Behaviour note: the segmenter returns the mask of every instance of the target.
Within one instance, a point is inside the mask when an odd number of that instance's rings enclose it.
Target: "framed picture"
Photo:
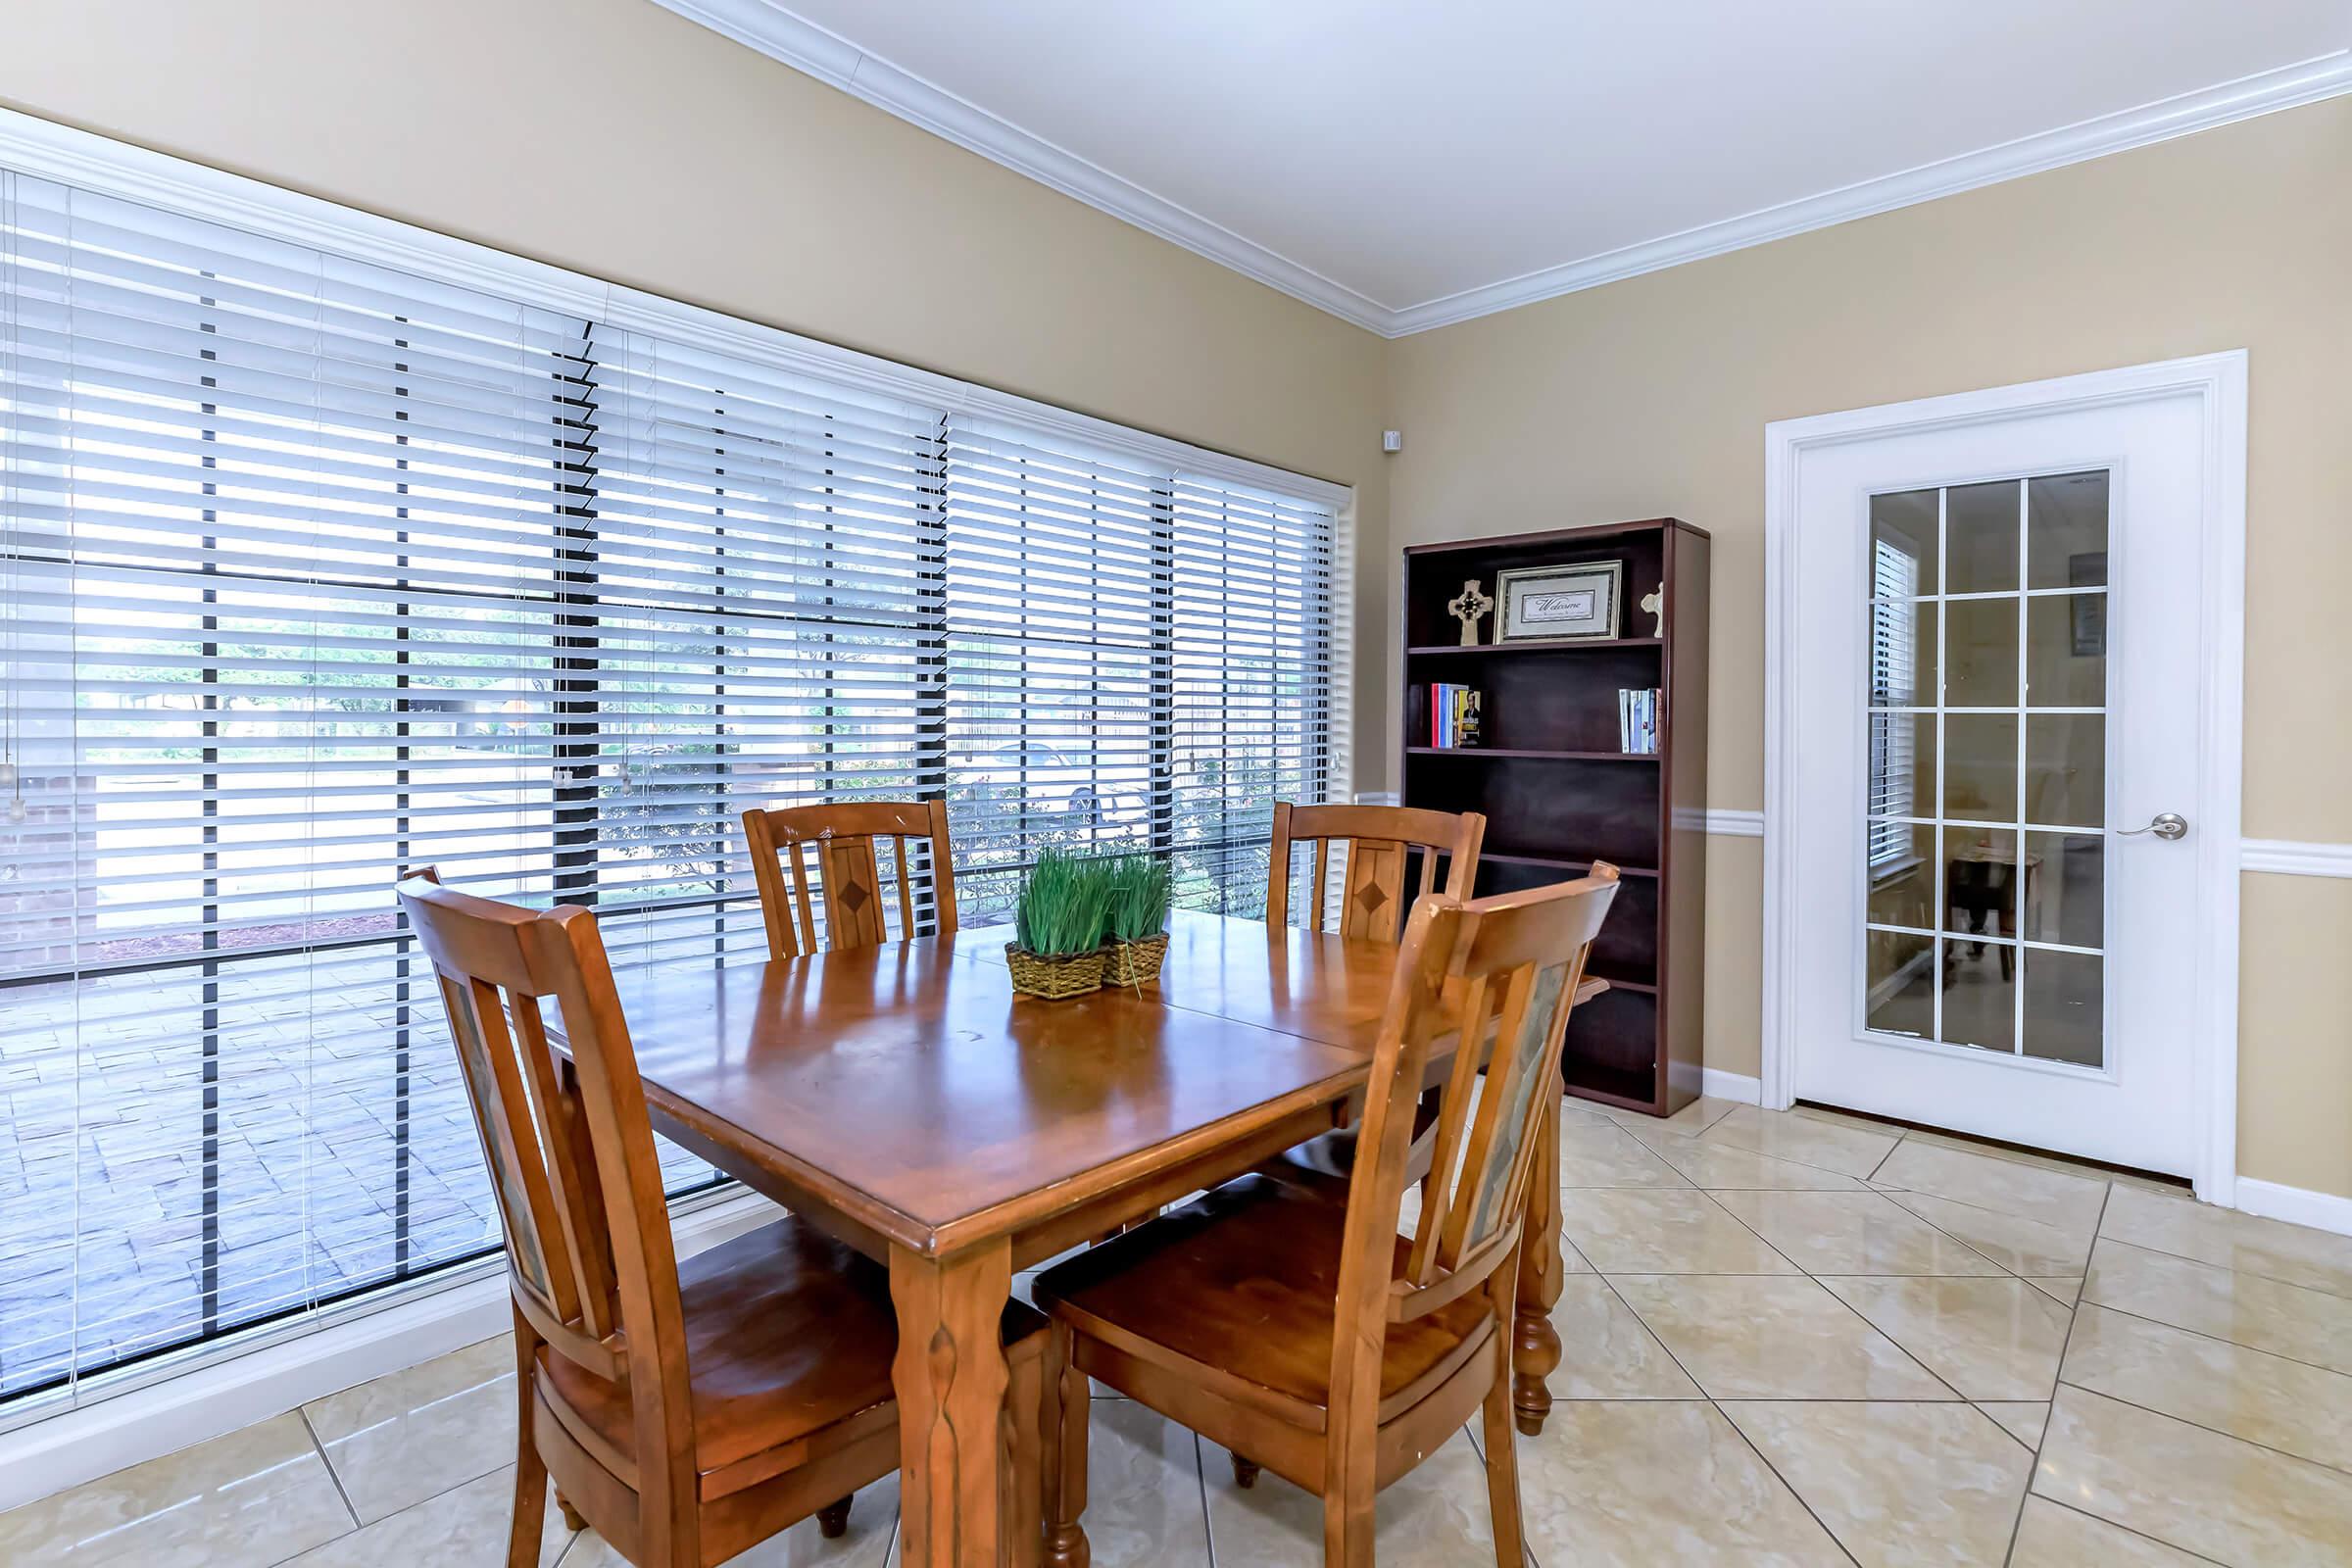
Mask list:
[[[1496,596],[1499,601],[1495,638],[1496,642],[1537,639],[1617,638],[1623,564],[1615,561],[1552,567],[1509,569],[1497,574]]]

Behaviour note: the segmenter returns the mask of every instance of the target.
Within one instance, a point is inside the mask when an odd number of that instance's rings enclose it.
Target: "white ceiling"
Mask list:
[[[2352,0],[658,0],[933,130],[1380,332],[1408,331],[2352,89]]]

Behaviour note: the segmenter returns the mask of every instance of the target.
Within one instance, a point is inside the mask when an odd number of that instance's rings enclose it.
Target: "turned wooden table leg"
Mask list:
[[[910,1568],[982,1568],[1009,1557],[1001,1539],[1002,1414],[1008,1379],[1000,1327],[1011,1285],[1008,1245],[1000,1239],[949,1256],[933,1258],[894,1246],[890,1262],[891,1292],[900,1329],[892,1379],[899,1402],[902,1456],[901,1561]]]
[[[1545,1381],[1561,1360],[1561,1344],[1549,1316],[1565,1286],[1560,1241],[1559,1173],[1559,1102],[1554,1097],[1543,1119],[1530,1183],[1516,1298],[1512,1402],[1516,1428],[1527,1436],[1539,1436],[1553,1401]]]

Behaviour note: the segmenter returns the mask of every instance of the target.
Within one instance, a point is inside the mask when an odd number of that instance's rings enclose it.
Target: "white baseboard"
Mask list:
[[[1760,1104],[1760,1078],[1709,1067],[1702,1070],[1702,1092],[1706,1097],[1737,1102],[1745,1104]]]
[[[2241,1176],[2234,1183],[2235,1207],[2250,1214],[2281,1220],[2343,1235],[2352,1235],[2352,1198],[2307,1190]]]
[[[510,1330],[513,1320],[505,1263],[497,1257],[443,1286],[405,1294],[394,1302],[320,1327],[278,1330],[240,1353],[223,1355],[216,1348],[176,1372],[158,1368],[139,1382],[0,1434],[0,1512],[283,1413],[314,1399],[415,1365]],[[748,1192],[737,1192],[675,1215],[672,1228],[679,1256],[691,1255],[771,1219],[779,1211],[768,1200]]]

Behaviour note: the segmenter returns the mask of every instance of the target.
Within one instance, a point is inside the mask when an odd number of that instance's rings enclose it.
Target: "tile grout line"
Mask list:
[[[1653,1340],[1690,1383],[1709,1408],[1732,1429],[1739,1441],[1750,1450],[1823,1532],[1837,1549],[1859,1568],[1859,1561],[1805,1498],[1722,1406],[1722,1402],[1709,1393],[1667,1343],[1631,1303],[1623,1298],[1607,1275],[1600,1274],[1603,1285]],[[1810,1281],[1811,1275],[1801,1275]]]
[[[2027,1500],[2035,1494],[2034,1484],[2037,1479],[2041,1456],[2055,1413],[2056,1396],[2071,1349],[2073,1336],[2081,1318],[2081,1294],[2078,1290],[2077,1300],[2069,1309],[2069,1325],[2054,1371],[2050,1400],[2030,1461],[2025,1485],[2013,1520],[2009,1548],[2004,1557],[2005,1564],[2014,1558]],[[2099,1227],[2103,1224],[2108,1203],[2112,1200],[2113,1187],[2111,1182],[2102,1198],[2101,1210],[2092,1230],[2094,1248]]]
[[[2107,1302],[2090,1300],[2086,1296],[2078,1300],[2075,1307],[2093,1306],[2101,1310],[2256,1355],[2271,1357],[2294,1365],[2343,1378],[2352,1378],[2352,1374],[2340,1368],[2269,1349],[2151,1316]]]
[[[2343,1301],[2352,1302],[2352,1294],[2341,1293],[2248,1269],[2241,1269],[2184,1253],[2174,1251],[2118,1236],[2101,1233],[2094,1236],[2094,1242],[2105,1241],[2226,1273],[2238,1274]]]
[[[1206,1486],[1206,1464],[1200,1437],[1197,1432],[1187,1432],[1193,1441],[1197,1494],[1200,1503],[1205,1557],[1207,1568],[1216,1568],[1217,1560],[1211,1510]]]
[[[2229,1568],[2219,1560],[2177,1545],[2130,1526],[2064,1501],[2041,1494],[2029,1493],[2030,1496],[2071,1513],[2120,1531],[2168,1550],[2178,1552],[2197,1562],[2216,1564],[2216,1568]]]
[[[2307,1466],[2333,1474],[2352,1476],[2352,1470],[2286,1450],[2257,1440],[2230,1433],[2129,1397],[2069,1381],[2061,1377],[2058,1381],[2059,1386],[2139,1411],[2283,1458],[2293,1464]]]
[[[352,1522],[353,1533],[365,1528],[359,1518],[342,1481],[317,1433],[306,1408],[297,1405],[295,1412],[301,1420],[306,1434],[310,1439]]]

